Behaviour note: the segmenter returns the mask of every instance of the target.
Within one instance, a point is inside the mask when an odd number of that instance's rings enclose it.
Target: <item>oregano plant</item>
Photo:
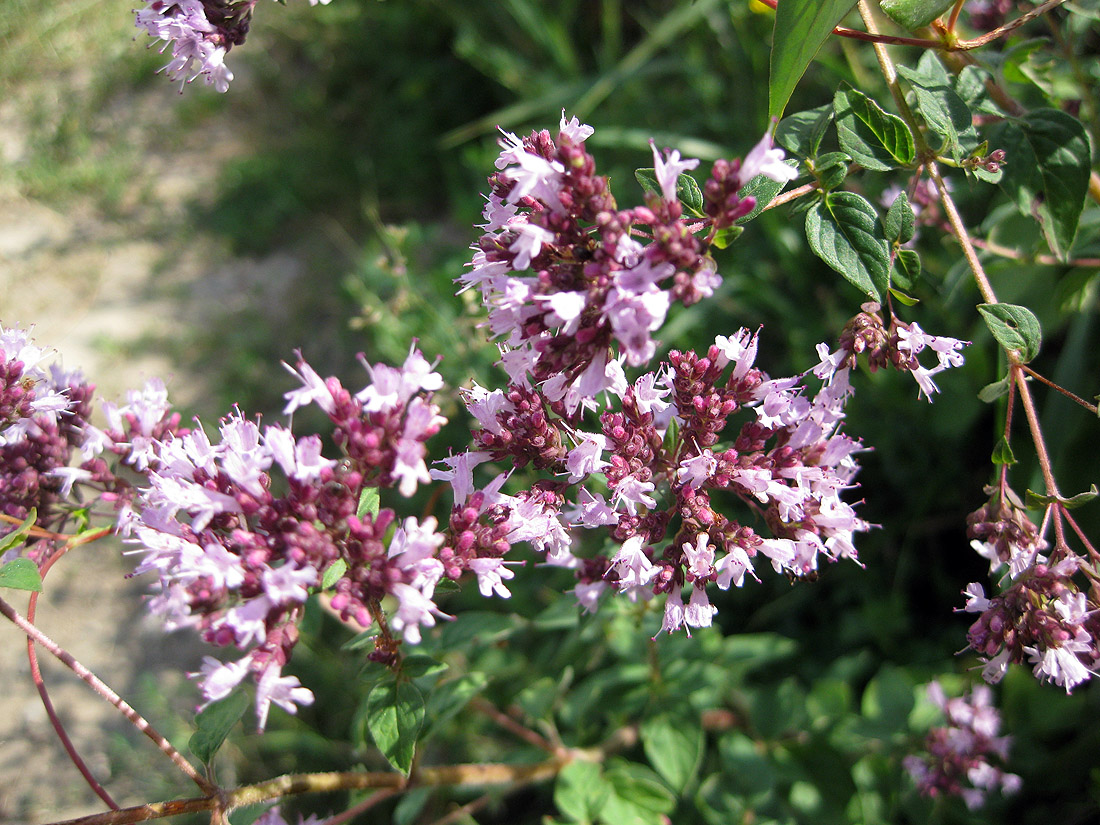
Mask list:
[[[467,265],[453,272],[457,292],[476,307],[494,378],[448,387],[436,353],[412,339],[399,366],[363,353],[357,379],[324,376],[293,346],[270,380],[285,384],[283,419],[270,424],[237,407],[219,421],[184,421],[157,378],[117,402],[99,399],[83,375],[49,367],[50,354],[21,326],[0,326],[0,611],[27,635],[30,668],[57,736],[102,808],[76,821],[99,825],[190,815],[237,825],[319,821],[637,823],[960,821],[1028,794],[995,700],[1001,683],[1045,682],[1042,692],[1088,694],[1100,659],[1100,560],[1083,518],[1098,488],[1067,487],[1063,476],[1095,478],[1095,456],[1054,455],[1040,407],[1062,403],[1087,420],[1097,416],[1086,374],[1040,372],[1041,355],[1066,334],[1043,335],[1044,310],[999,275],[1004,262],[1038,267],[1045,286],[1094,315],[1100,244],[1100,176],[1092,169],[1096,97],[1069,103],[1044,81],[1030,34],[1051,27],[1087,96],[1095,59],[1094,5],[983,0],[760,0],[774,12],[766,113],[754,142],[708,164],[651,138],[631,182],[600,174],[599,131],[566,108],[526,135],[501,128]],[[935,418],[942,387],[970,359],[987,370],[978,397],[994,422],[966,515],[950,526],[961,554],[976,554],[989,579],[963,577],[971,562],[936,571],[958,594],[957,668],[854,655],[823,664],[808,649],[857,622],[892,621],[890,611],[780,632],[759,616],[784,617],[833,575],[849,576],[856,587],[882,560],[859,552],[886,507],[859,475],[874,447],[852,425],[862,400],[890,380]],[[123,545],[150,591],[144,607],[169,630],[196,634],[211,649],[194,679],[197,708],[185,750],[35,625],[35,609],[53,566],[92,543]],[[787,335],[739,320],[723,287],[764,214],[777,214],[834,277],[814,286],[846,319],[794,357],[799,369],[771,372]],[[61,661],[139,730],[196,786],[191,797],[124,806],[72,745],[37,666],[43,652]],[[155,0],[136,11],[136,22],[165,52],[164,74],[190,95],[193,80],[230,94],[229,52],[246,41],[255,0]],[[227,745],[276,737],[319,760],[267,778],[222,784]],[[803,111],[787,111],[825,43],[873,54],[878,74],[854,75]],[[662,332],[704,303],[723,305],[723,327],[693,326],[693,348],[665,346]],[[935,327],[944,315],[925,308],[950,287],[966,309],[956,328]],[[683,4],[652,28],[674,32],[698,7]],[[933,427],[904,436],[921,452],[939,450]],[[745,599],[764,603],[742,628],[729,618]],[[950,258],[950,285],[925,264]],[[565,29],[549,19],[533,27],[551,39]],[[1017,245],[1001,225],[1028,226]],[[25,611],[11,605],[14,590],[28,593]]]

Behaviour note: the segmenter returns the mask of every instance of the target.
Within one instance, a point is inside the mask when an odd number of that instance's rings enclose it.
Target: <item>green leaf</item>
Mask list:
[[[561,814],[577,822],[586,823],[596,820],[612,790],[611,785],[602,778],[599,765],[578,760],[568,764],[561,770],[556,778],[553,797],[555,806]]]
[[[884,732],[895,733],[906,729],[909,714],[915,704],[913,680],[903,669],[890,665],[885,665],[869,683],[862,697],[862,715],[875,725],[876,729]]]
[[[362,490],[358,504],[356,514],[358,518],[363,519],[368,515],[373,518],[378,514],[380,507],[380,498],[378,489],[373,487],[369,487]]]
[[[892,286],[889,289],[889,294],[896,300],[905,306],[910,307],[918,304],[920,300]]]
[[[1100,495],[1100,490],[1094,483],[1088,491],[1068,497],[1038,494],[1030,489],[1026,489],[1026,504],[1028,509],[1041,509],[1056,502],[1061,504],[1068,509],[1074,509],[1095,499]]]
[[[340,650],[345,651],[352,651],[364,648],[368,646],[373,646],[373,640],[379,635],[379,631],[375,623],[372,622],[371,626],[356,635],[341,645]]]
[[[909,203],[906,193],[902,190],[896,197],[889,208],[884,220],[884,234],[887,242],[906,243],[914,236],[915,214]]]
[[[34,524],[37,518],[37,512],[35,508],[31,508],[25,520],[15,529],[1,538],[0,539],[0,554],[4,553],[19,544],[24,542],[31,528]]]
[[[1037,356],[1041,343],[1041,330],[1037,317],[1025,307],[1015,305],[999,303],[978,305],[978,309],[994,337],[1006,350],[1016,352],[1022,363],[1028,363]]]
[[[754,208],[735,222],[736,226],[742,226],[757,217],[778,195],[786,185],[787,181],[775,181],[765,175],[758,175],[746,183],[740,190],[738,194],[739,198],[744,199],[752,196],[756,201]],[[793,167],[797,165],[792,159],[788,159],[785,164]]]
[[[699,769],[703,751],[704,741],[702,728],[696,720],[685,718],[675,718],[665,715],[646,720],[641,726],[640,732],[644,751],[649,762],[675,792],[682,794]]]
[[[444,626],[441,633],[441,644],[444,649],[458,649],[476,639],[483,646],[503,640],[522,627],[524,621],[515,615],[505,614],[488,611],[469,611],[463,613],[459,619]]]
[[[321,587],[322,591],[327,590],[335,585],[348,569],[348,565],[344,559],[337,559],[330,565],[326,569],[323,575]]]
[[[734,225],[725,228],[717,232],[712,240],[711,245],[718,249],[727,249],[744,231],[743,227]]]
[[[1007,376],[998,381],[988,384],[979,391],[978,396],[979,400],[985,403],[990,403],[1007,394],[1010,384],[1008,376]]]
[[[410,679],[418,679],[425,676],[440,673],[448,669],[448,665],[424,654],[412,654],[404,658],[401,663],[401,674]]]
[[[1016,463],[1015,457],[1008,440],[1002,436],[996,445],[992,453],[991,459],[994,464],[999,465],[1006,465],[1010,466]]]
[[[430,732],[434,732],[442,725],[459,713],[477,693],[484,689],[488,682],[487,676],[479,672],[473,672],[438,685],[429,695],[426,707],[426,713],[431,725]]]
[[[434,789],[430,787],[420,787],[411,789],[403,793],[401,798],[395,807],[392,820],[392,825],[413,825],[419,818]]]
[[[789,152],[808,158],[815,157],[829,126],[834,119],[832,104],[825,104],[814,109],[791,114],[778,123],[775,134],[775,141]]]
[[[834,97],[834,110],[840,147],[852,157],[855,162],[869,170],[884,171],[911,165],[915,156],[915,150],[913,137],[907,125],[898,117],[884,111],[869,97],[844,83]]]
[[[922,266],[919,254],[916,250],[907,248],[899,248],[896,252],[894,263],[895,267],[892,282],[904,289],[912,289],[914,284],[918,281],[922,270]]]
[[[880,7],[884,13],[899,25],[908,30],[912,31],[926,26],[954,5],[955,0],[881,0]]]
[[[796,86],[823,43],[833,29],[855,5],[855,0],[786,0],[778,4],[774,26],[769,78],[769,117],[780,118]]]
[[[405,775],[410,771],[414,755],[417,736],[423,723],[425,712],[424,700],[419,690],[409,682],[386,681],[375,686],[367,697],[365,705],[367,727],[376,745],[393,767]]]
[[[0,567],[0,587],[37,592],[42,592],[42,581],[37,565],[29,559],[23,558],[16,558]]]
[[[658,825],[666,820],[664,816],[675,807],[675,798],[652,771],[639,764],[617,760],[605,775],[613,791],[604,803],[601,813],[602,821],[616,825],[637,822]]]
[[[887,242],[882,238],[875,208],[862,196],[848,192],[831,192],[806,213],[806,235],[812,251],[851,283],[877,302],[887,288],[890,265]]]
[[[195,718],[197,729],[190,737],[188,747],[192,754],[205,764],[209,764],[235,724],[241,717],[249,704],[248,695],[243,691],[239,690],[222,699],[209,705],[197,714]]]
[[[1074,239],[1089,184],[1091,157],[1088,137],[1083,125],[1069,114],[1053,109],[1038,109],[1021,118],[1008,121],[990,138],[992,145],[1004,149],[1006,157],[1001,185],[1023,215],[1037,218],[1050,249],[1057,257],[1065,259]]]
[[[832,152],[822,155],[807,164],[812,163],[811,170],[817,180],[823,192],[828,192],[838,187],[848,175],[848,167],[852,160],[851,156],[844,152]]]
[[[954,91],[952,79],[933,52],[929,51],[920,59],[916,70],[898,66],[898,73],[912,84],[918,108],[930,130],[944,139],[945,148],[957,162],[962,156],[963,151],[960,139],[963,134],[974,135],[973,116],[965,101]]]

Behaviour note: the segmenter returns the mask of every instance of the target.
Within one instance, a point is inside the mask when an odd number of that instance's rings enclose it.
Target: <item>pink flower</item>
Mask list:
[[[680,153],[676,150],[667,149],[663,159],[654,142],[651,138],[650,143],[653,152],[655,167],[655,175],[661,188],[664,199],[670,203],[677,202],[677,183],[679,175],[695,168],[700,164],[698,159],[681,160]]]
[[[797,169],[784,163],[784,154],[782,150],[774,147],[772,134],[768,131],[745,157],[741,169],[741,176],[745,183],[758,176],[763,175],[777,182],[783,182],[794,180],[798,175]]]

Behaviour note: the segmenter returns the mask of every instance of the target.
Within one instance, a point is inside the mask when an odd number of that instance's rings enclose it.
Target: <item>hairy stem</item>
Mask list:
[[[10,620],[31,639],[35,641],[68,667],[97,693],[112,705],[140,731],[153,741],[164,754],[205,792],[212,794],[216,789],[146,720],[99,678],[22,616],[4,599],[0,598],[0,613]]]
[[[73,764],[95,794],[114,811],[120,807],[96,779],[75,747],[54,707],[42,675],[34,641],[28,636],[26,644],[31,677],[55,733]],[[43,581],[55,562],[59,559],[70,549],[71,545],[67,544],[56,549],[39,569],[40,576]],[[26,620],[32,625],[35,621],[37,605],[40,592],[31,592],[29,599]]]

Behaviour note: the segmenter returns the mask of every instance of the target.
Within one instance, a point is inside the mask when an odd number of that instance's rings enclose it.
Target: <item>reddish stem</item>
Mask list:
[[[98,694],[115,707],[139,730],[149,738],[204,792],[212,796],[217,795],[218,789],[201,775],[196,770],[169,742],[124,700],[92,672],[22,616],[2,598],[0,598],[0,613],[11,621],[30,638],[39,644],[69,668]]]
[[[34,641],[28,636],[27,641],[27,652],[31,676],[54,731],[70,759],[94,793],[112,810],[118,810],[119,806],[95,778],[78,752],[57,714],[42,677]],[[40,577],[43,581],[46,575],[55,562],[70,549],[70,545],[63,545],[50,555],[40,569]],[[27,621],[33,625],[35,618],[39,592],[31,592],[27,612]]]

